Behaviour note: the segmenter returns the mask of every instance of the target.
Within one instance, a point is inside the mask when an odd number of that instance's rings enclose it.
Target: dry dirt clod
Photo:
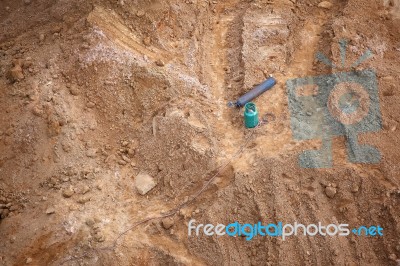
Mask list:
[[[394,81],[394,77],[392,76],[386,76],[381,79],[388,82],[390,82]]]
[[[85,223],[86,223],[86,225],[92,228],[95,224],[95,220],[92,218],[88,218]]]
[[[323,256],[324,263],[344,261],[339,238],[312,243],[306,238],[296,238],[301,249],[287,245],[285,256],[278,250],[286,243],[280,239],[271,239],[278,249],[266,249],[261,238],[245,241],[246,236],[236,238],[192,237],[186,246],[187,225],[183,223],[193,218],[215,225],[225,221],[254,222],[267,215],[267,220],[290,220],[294,212],[301,221],[320,215],[328,223],[335,223],[337,215],[350,216],[356,225],[371,221],[394,228],[399,223],[396,180],[398,157],[395,150],[399,121],[397,84],[399,80],[398,0],[375,1],[361,0],[337,1],[327,0],[305,1],[296,0],[236,1],[153,0],[132,5],[127,0],[65,1],[39,0],[8,1],[0,9],[0,98],[3,109],[0,126],[0,216],[12,216],[1,221],[0,233],[6,236],[0,247],[0,261],[8,265],[24,265],[29,256],[30,265],[53,264],[90,265],[97,262],[106,265],[163,264],[185,262],[189,264],[222,265],[226,259],[247,265],[270,265],[293,264],[302,259],[309,265]],[[344,72],[351,71],[350,67],[369,48],[375,55],[355,69],[376,69],[385,130],[361,138],[363,143],[376,145],[383,157],[378,165],[361,165],[350,162],[343,145],[332,145],[335,170],[303,169],[297,162],[301,151],[320,148],[318,137],[308,143],[295,140],[291,128],[293,115],[289,107],[300,99],[288,99],[285,81],[311,75],[334,74],[333,69],[314,59],[319,50]],[[226,108],[225,103],[238,97],[270,76],[275,75],[278,85],[255,100],[261,112],[276,115],[265,128],[255,131],[244,129],[242,111]],[[374,239],[355,238],[350,244],[358,251],[344,259],[374,265],[391,265],[400,257],[400,244],[394,234],[387,234],[379,247],[374,248]],[[309,97],[301,106],[306,122],[318,114],[318,98],[315,106]],[[322,197],[339,208],[319,209],[317,200]],[[341,66],[343,47],[336,42],[341,39],[347,39],[345,67]],[[16,65],[23,69],[12,78],[10,71]],[[227,171],[216,168],[229,162]],[[139,170],[146,174],[145,178],[136,177]],[[32,90],[32,82],[38,82],[38,90]],[[306,208],[307,212],[297,211],[298,206]],[[17,236],[12,246],[10,237]],[[340,144],[348,139],[340,137]],[[9,12],[3,10],[9,4]]]
[[[86,155],[86,156],[90,158],[94,158],[96,157],[97,149],[95,148],[91,148],[87,150]]]
[[[104,242],[105,241],[105,237],[100,233],[96,233],[95,236],[95,240],[98,242]]]
[[[121,156],[124,161],[128,163],[130,163],[131,160],[127,157],[127,156],[123,155]]]
[[[89,192],[91,190],[89,186],[85,185],[82,186],[77,189],[77,192],[81,194],[85,194]]]
[[[141,173],[135,177],[134,183],[136,188],[139,193],[139,194],[144,195],[146,194],[156,186],[156,184],[154,180],[150,175]]]
[[[90,201],[91,199],[91,197],[89,196],[80,196],[82,197],[78,198],[77,203],[82,204],[84,204]]]
[[[155,64],[158,66],[162,67],[166,64],[160,59],[159,59],[155,61]]]
[[[240,82],[243,78],[243,76],[241,75],[239,75],[235,77],[234,76],[233,81],[238,82]]]
[[[79,91],[78,86],[74,85],[72,85],[69,89],[69,90],[71,94],[71,95],[76,96],[80,95],[79,94]]]
[[[146,36],[143,40],[143,44],[146,46],[150,46],[151,42],[151,38],[148,36]]]
[[[48,208],[47,208],[45,213],[49,215],[52,214],[54,214],[56,210],[55,209],[54,207],[50,207]]]
[[[30,57],[28,57],[23,61],[22,66],[25,70],[26,69],[32,67],[33,63],[32,58]]]
[[[394,87],[390,87],[392,88],[389,88],[383,91],[383,95],[387,97],[394,96],[395,94],[395,92]]]
[[[334,6],[333,5],[331,2],[327,1],[322,1],[324,2],[320,2],[318,5],[318,7],[320,7],[326,9],[330,9]]]
[[[42,108],[40,108],[42,107],[37,105],[33,107],[32,107],[31,111],[33,115],[40,117],[43,116],[44,112]]]
[[[45,37],[44,33],[40,33],[39,36],[39,41],[42,42],[44,41]]]
[[[352,193],[357,193],[359,190],[359,186],[357,184],[353,184],[351,190]]]
[[[166,217],[168,218],[164,218],[162,221],[162,224],[163,228],[167,230],[171,228],[174,224],[174,219],[170,217]]]
[[[140,10],[136,13],[137,17],[143,17],[145,14],[146,13],[142,10]]]
[[[325,194],[328,196],[326,197],[332,198],[336,195],[337,191],[336,188],[329,186],[325,188]]]
[[[86,104],[87,109],[88,108],[92,108],[95,107],[95,103],[90,101]]]
[[[63,142],[61,145],[64,152],[68,153],[71,152],[72,148],[72,145],[68,142]]]
[[[74,190],[70,187],[71,188],[67,188],[63,190],[62,194],[65,198],[69,198],[72,197],[73,193],[74,195]]]
[[[16,81],[20,81],[25,78],[24,77],[24,76],[22,68],[20,65],[15,65],[10,71],[10,77],[11,81],[16,82]]]
[[[128,149],[128,155],[133,156],[135,155],[135,149]]]
[[[120,165],[126,165],[127,163],[127,162],[123,160],[119,160],[118,163]]]
[[[129,144],[129,142],[127,141],[122,141],[121,146],[123,147],[127,147]]]

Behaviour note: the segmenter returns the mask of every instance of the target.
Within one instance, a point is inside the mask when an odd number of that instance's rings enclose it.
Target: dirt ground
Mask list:
[[[0,235],[0,265],[350,265],[400,265],[400,90],[400,0],[331,0],[321,4],[319,0],[184,0],[57,0],[0,0]],[[383,157],[378,164],[358,164],[347,161],[345,137],[333,138],[333,167],[325,169],[305,169],[298,166],[298,156],[302,151],[319,147],[321,140],[296,141],[292,134],[286,84],[288,79],[332,73],[332,68],[316,60],[314,55],[319,51],[335,62],[340,62],[339,43],[343,38],[349,41],[346,69],[369,48],[374,55],[356,69],[374,69],[377,73],[380,107],[383,124],[381,131],[359,135],[359,142],[377,146]],[[241,237],[188,237],[188,223],[192,218],[201,223],[255,223],[259,221],[315,223],[347,223],[351,226],[379,225],[384,228],[384,237],[313,237],[297,236],[286,240],[270,237],[256,237],[250,242]],[[270,75],[278,81],[277,85],[254,101],[261,115],[268,114],[269,122],[256,129],[244,129],[242,109],[228,108],[226,103],[237,98]],[[156,186],[144,195],[139,194],[134,181],[143,172],[153,178]],[[173,209],[174,215],[137,224],[149,217],[167,216]],[[215,175],[214,179],[198,197],[192,198]],[[220,172],[215,169],[226,164]]]

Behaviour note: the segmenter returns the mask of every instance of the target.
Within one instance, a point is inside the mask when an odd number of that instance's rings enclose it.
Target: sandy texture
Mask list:
[[[279,0],[260,1],[136,0],[59,0],[2,0],[0,4],[0,171],[0,265],[187,265],[397,265],[400,258],[400,155],[399,151],[400,93],[398,87],[400,80],[400,1],[338,0],[327,1]],[[378,164],[358,164],[348,162],[344,136],[333,137],[332,148],[333,167],[329,169],[302,169],[298,163],[298,156],[303,150],[318,149],[322,140],[295,141],[292,135],[286,81],[294,78],[331,74],[334,70],[314,58],[318,50],[336,63],[341,61],[338,41],[348,39],[346,72],[368,47],[374,55],[355,70],[374,69],[377,74],[382,130],[358,135],[358,142],[377,146],[383,158]],[[243,237],[187,237],[187,223],[191,218],[203,223],[257,222],[348,223],[352,226],[380,224],[384,229],[385,237],[293,237],[283,242],[280,238],[259,237],[247,242]],[[245,130],[241,110],[228,108],[227,104],[270,75],[279,81],[275,87],[255,100],[260,114],[270,122],[254,130]],[[133,179],[139,174],[151,176],[157,185],[144,195],[138,193]],[[169,217],[143,223],[130,231],[126,230],[146,218],[165,214],[187,201],[191,202]],[[229,163],[198,198],[190,200],[216,172],[216,167]],[[244,143],[243,152],[230,161]],[[125,235],[114,242],[125,230]]]

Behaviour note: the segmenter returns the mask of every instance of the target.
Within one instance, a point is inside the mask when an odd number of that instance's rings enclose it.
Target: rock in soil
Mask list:
[[[333,4],[332,3],[327,1],[324,1],[320,3],[319,2],[318,7],[319,7],[323,8],[328,9],[332,8]]]
[[[332,198],[336,195],[337,191],[336,188],[329,186],[325,188],[325,194],[328,196],[326,197]]]
[[[55,211],[56,211],[54,207],[50,207],[46,209],[46,214],[49,214],[47,215],[55,213]]]
[[[168,230],[169,229],[174,225],[174,219],[170,217],[166,217],[168,218],[164,218],[162,221],[162,224],[163,228]]]
[[[65,198],[69,198],[74,194],[74,190],[71,188],[67,188],[63,190],[62,194]]]
[[[135,178],[134,182],[136,189],[139,193],[139,194],[144,195],[146,194],[156,186],[156,184],[154,180],[150,175],[142,173],[139,173]]]

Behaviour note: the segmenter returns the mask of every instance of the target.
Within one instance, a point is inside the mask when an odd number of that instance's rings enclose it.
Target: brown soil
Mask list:
[[[399,151],[400,95],[400,0],[333,0],[330,8],[318,7],[320,1],[290,0],[163,1],[159,0],[71,0],[67,1],[33,0],[0,0],[0,174],[0,265],[220,265],[396,265],[400,260],[400,155]],[[354,164],[347,161],[344,136],[333,140],[334,166],[330,169],[301,169],[296,161],[301,151],[318,147],[321,141],[295,141],[292,135],[285,82],[289,79],[331,73],[332,69],[315,60],[314,54],[319,51],[340,63],[338,42],[341,38],[349,40],[348,61],[353,62],[369,47],[375,56],[361,65],[359,69],[372,68],[377,71],[383,131],[361,135],[359,141],[377,146],[383,157],[379,164]],[[254,223],[258,221],[316,223],[348,223],[352,226],[381,225],[384,229],[384,237],[293,237],[283,241],[279,238],[257,237],[251,241],[238,237],[187,237],[187,222],[194,218],[199,223]],[[254,130],[244,129],[242,110],[228,108],[226,104],[269,76],[273,75],[279,81],[275,87],[255,100],[261,114],[271,113],[276,119]],[[167,220],[155,219],[125,231],[144,218],[162,215],[191,199],[216,172],[218,176],[203,193]],[[134,178],[139,173],[148,173],[156,182],[155,188],[143,196],[134,188]],[[219,174],[214,169],[227,162],[228,166]],[[245,143],[243,153],[231,159]],[[114,241],[123,233],[115,246]]]

